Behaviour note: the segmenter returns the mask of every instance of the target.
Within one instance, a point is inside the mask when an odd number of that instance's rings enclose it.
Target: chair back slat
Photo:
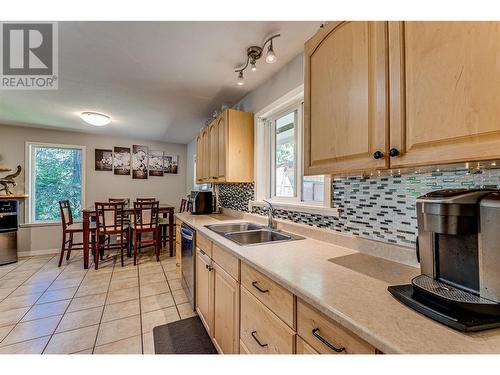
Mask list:
[[[62,225],[64,229],[68,226],[72,224],[73,224],[73,220],[71,208],[69,200],[65,200],[63,201],[59,201]]]
[[[123,202],[96,202],[95,204],[97,233],[100,235],[119,234],[123,232],[124,228],[124,214],[123,212],[125,203]]]
[[[155,198],[138,198],[137,197],[136,202],[154,202],[158,200]]]
[[[109,198],[108,201],[109,202],[113,203],[118,202],[124,202],[126,208],[130,207],[130,198]]]
[[[134,224],[138,230],[151,230],[155,229],[158,225],[159,201],[138,201],[134,203]]]

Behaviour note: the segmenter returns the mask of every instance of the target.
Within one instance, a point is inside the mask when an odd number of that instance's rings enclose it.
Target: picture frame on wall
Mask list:
[[[149,156],[149,175],[152,176],[163,176],[164,174],[164,155],[163,151],[153,150],[151,150]]]
[[[164,164],[163,169],[165,174],[177,174],[178,172],[178,155],[165,154],[164,157]]]
[[[132,179],[148,179],[148,159],[149,147],[142,145],[133,145],[132,148],[133,153],[132,154]]]
[[[113,164],[114,174],[117,175],[130,175],[131,167],[131,149],[128,147],[120,147],[114,146]]]
[[[113,169],[113,151],[110,149],[95,149],[95,170],[98,171],[112,171]]]

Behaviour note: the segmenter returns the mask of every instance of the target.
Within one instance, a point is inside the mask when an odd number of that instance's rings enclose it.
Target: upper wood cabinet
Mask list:
[[[500,22],[389,22],[391,109],[391,147],[398,149],[400,155],[391,159],[391,165],[395,167],[415,166],[500,158]]]
[[[206,181],[209,179],[210,171],[210,160],[201,156],[203,156],[210,152],[210,144],[209,133],[208,128],[204,128],[201,132],[197,139],[197,144],[196,151],[197,149],[196,162],[196,167],[197,181],[200,182]]]
[[[306,175],[326,174],[368,168],[380,168],[387,167],[387,159],[382,156],[386,153],[388,138],[387,72],[388,68],[387,47],[387,22],[333,22],[328,24],[306,43],[305,48],[304,157],[304,171]],[[379,158],[373,158],[377,151],[383,155]]]
[[[232,109],[226,109],[207,127],[202,130],[201,137],[197,137],[197,161],[207,166],[206,174],[203,168],[196,170],[198,182],[214,182],[219,183],[232,182],[253,182],[254,178],[253,174],[254,136],[253,114]],[[203,134],[207,134],[208,144],[204,144]],[[204,146],[198,147],[199,143]]]
[[[331,22],[305,44],[305,101],[304,105],[305,133],[305,159],[304,167],[306,175],[358,172],[363,170],[420,166],[500,158],[500,63],[500,22]]]
[[[208,130],[210,143],[210,152],[211,156],[208,160],[209,168],[209,179],[216,179],[219,177],[218,158],[219,151],[218,124],[216,120],[208,126]]]

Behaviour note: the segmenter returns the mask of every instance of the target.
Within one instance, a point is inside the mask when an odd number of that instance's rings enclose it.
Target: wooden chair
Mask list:
[[[80,233],[83,235],[83,223],[74,223],[73,218],[72,212],[69,200],[65,200],[59,202],[61,216],[62,228],[62,241],[61,252],[59,261],[58,266],[61,267],[64,256],[64,252],[67,251],[66,260],[69,260],[72,250],[83,250],[83,243],[74,243],[74,233]],[[95,237],[95,232],[96,228],[94,224],[90,224],[90,228],[92,249],[94,249]]]
[[[159,224],[158,220],[159,206],[159,201],[149,201],[140,201],[134,202],[133,228],[133,241],[134,239],[133,247],[134,265],[137,265],[137,249],[147,246],[154,245],[157,261],[159,261],[161,239],[159,235]],[[142,240],[142,233],[152,233],[152,239]]]
[[[179,212],[183,212],[190,211],[192,207],[192,201],[187,199],[183,199],[185,198],[181,199],[180,209]]]
[[[168,214],[164,214],[158,218],[159,229],[161,237],[161,247],[165,247],[169,238],[168,233],[168,226],[169,222],[168,218]],[[153,202],[157,200],[156,198],[137,198],[136,201],[139,202]]]
[[[129,226],[124,223],[124,201],[120,202],[95,202],[96,220],[96,234],[97,240],[94,245],[94,255],[95,269],[98,269],[99,260],[101,252],[107,249],[119,249],[121,258],[121,266],[124,267],[124,262],[123,251],[128,245],[129,238],[128,233]],[[112,236],[116,236],[116,243],[111,243],[110,238]]]

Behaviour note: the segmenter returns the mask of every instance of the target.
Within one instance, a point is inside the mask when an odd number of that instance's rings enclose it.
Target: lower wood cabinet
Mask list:
[[[339,353],[368,354],[380,353],[374,347],[319,311],[298,298],[289,291],[266,276],[240,261],[237,257],[213,243],[207,238],[199,235],[196,249],[196,265],[195,298],[196,310],[215,346],[220,354],[335,354]]]
[[[215,346],[219,353],[224,354],[239,354],[240,301],[240,286],[239,281],[227,272],[203,250],[197,247],[196,252],[196,310]],[[233,257],[238,265],[238,259],[232,255],[217,247],[218,259],[222,259],[226,260],[228,264],[233,264]],[[212,249],[212,243],[205,238],[200,244],[206,249]],[[234,271],[233,267],[229,268]]]
[[[249,353],[254,354],[293,354],[295,351],[294,346],[296,333],[248,291],[243,287],[241,287],[241,329],[240,338]]]
[[[296,354],[319,354],[319,352],[317,351],[306,342],[299,336],[297,334],[296,339]]]
[[[213,308],[213,283],[212,262],[208,255],[198,248],[196,250],[196,287],[195,298],[196,310],[209,335],[213,337],[213,315],[214,317]]]
[[[320,353],[333,354],[375,354],[375,348],[334,321],[301,300],[297,299],[297,334],[312,347],[316,351]]]
[[[178,220],[176,220],[175,231],[175,246],[176,262],[176,266],[179,267],[181,266],[181,260],[182,255],[181,244],[181,232],[180,234],[181,222]]]
[[[213,327],[212,331],[214,344],[220,353],[229,354],[235,354],[239,353],[239,328],[240,306],[240,294],[238,281],[236,280],[221,268],[218,264],[214,262],[212,271],[213,275],[214,292],[213,293],[214,312]]]

